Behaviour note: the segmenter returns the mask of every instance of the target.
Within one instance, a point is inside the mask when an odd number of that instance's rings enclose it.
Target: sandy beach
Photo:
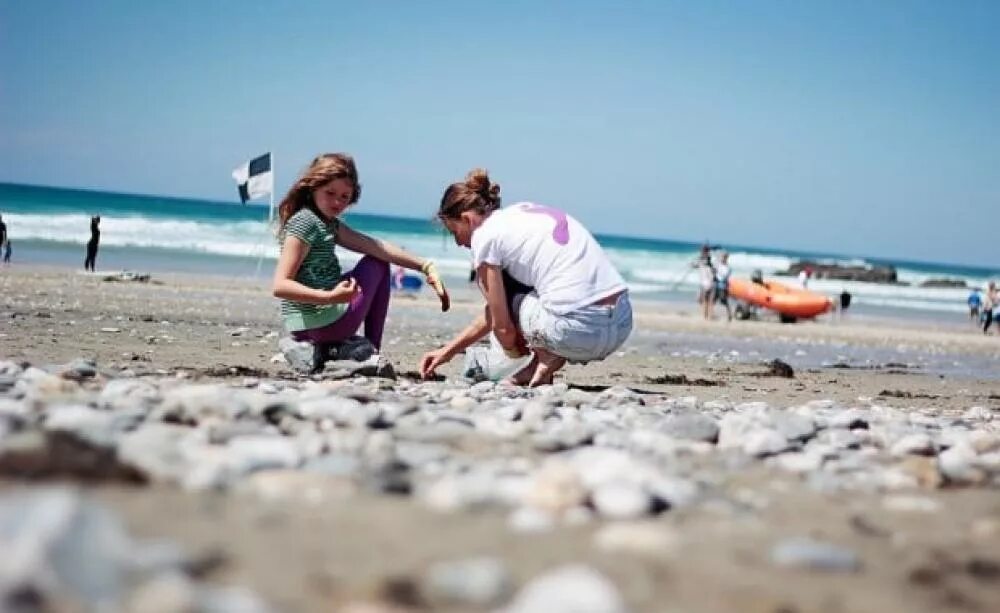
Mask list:
[[[166,538],[208,563],[196,581],[245,587],[275,611],[541,610],[526,586],[553,569],[581,564],[608,580],[583,586],[610,600],[607,606],[574,610],[803,612],[810,611],[1000,611],[1000,337],[983,335],[960,318],[954,323],[845,317],[839,320],[798,323],[702,321],[694,304],[636,303],[636,331],[622,350],[603,362],[566,368],[550,388],[527,393],[461,382],[459,358],[440,371],[447,380],[421,384],[415,374],[420,355],[453,335],[482,307],[470,287],[453,287],[453,308],[443,315],[430,294],[393,299],[383,349],[399,376],[395,381],[368,377],[306,381],[274,358],[281,324],[266,280],[157,274],[148,282],[109,281],[62,268],[16,266],[0,271],[0,364],[8,364],[10,385],[0,386],[0,413],[19,414],[0,430],[0,494],[15,496],[56,482],[76,486],[84,498],[110,509],[136,538]],[[242,436],[296,441],[303,457],[280,467],[266,461],[234,476],[158,473],[140,462],[141,486],[104,475],[18,474],[10,440],[34,431],[52,432],[44,416],[69,403],[100,414],[111,381],[145,381],[159,394],[137,423],[161,422],[205,436],[204,454],[225,449]],[[280,398],[286,405],[304,406],[318,391],[383,411],[368,422],[341,414],[317,419],[298,409],[276,419],[272,404],[254,431],[245,416],[183,405],[168,420],[165,407],[186,385]],[[474,577],[459,561],[490,559],[496,587],[471,594]],[[303,467],[350,457],[361,463],[358,470],[307,470]],[[469,493],[466,476],[492,473],[491,493]],[[151,590],[131,585],[125,608],[142,610]],[[57,391],[29,371],[26,364],[46,370],[61,382]],[[777,358],[793,366],[794,377],[776,376],[768,364]],[[648,475],[640,496],[624,473]],[[529,405],[550,411],[532,426],[527,417]],[[93,374],[69,365],[82,359],[97,365]],[[126,464],[122,439],[114,437],[119,463]],[[605,483],[592,475],[620,470]],[[301,450],[320,433],[324,444]],[[430,422],[407,420],[417,414],[435,416]]]

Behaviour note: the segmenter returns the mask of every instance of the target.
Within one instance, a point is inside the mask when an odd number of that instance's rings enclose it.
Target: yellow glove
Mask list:
[[[518,359],[528,354],[519,348],[510,349],[504,348],[503,351],[506,356],[510,359]]]
[[[421,267],[421,271],[425,276],[427,282],[432,288],[438,296],[441,302],[442,311],[448,311],[450,307],[450,298],[445,287],[444,283],[439,274],[433,261],[427,260]]]

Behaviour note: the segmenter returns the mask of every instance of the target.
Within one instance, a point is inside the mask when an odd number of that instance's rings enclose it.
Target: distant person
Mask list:
[[[339,218],[360,198],[361,188],[353,157],[343,153],[318,155],[291,187],[278,207],[280,252],[273,279],[273,295],[279,299],[285,327],[296,342],[283,351],[291,366],[300,373],[312,373],[321,370],[332,349],[350,339],[363,324],[365,337],[375,351],[380,350],[390,297],[390,263],[421,272],[440,298],[443,312],[449,309],[449,297],[433,262],[413,255],[394,245],[352,229]],[[335,251],[336,245],[364,255],[350,272],[343,273]]]
[[[839,316],[843,317],[844,312],[850,307],[852,299],[852,294],[845,289],[843,289],[839,297]]]
[[[12,252],[12,246],[9,237],[3,241],[2,247],[3,253],[3,263],[8,266],[10,263]]]
[[[724,251],[719,254],[719,264],[715,270],[715,276],[714,299],[725,307],[727,314],[727,320],[732,322],[732,311],[729,302],[729,293],[728,289],[731,273],[731,269],[728,263],[729,254]]]
[[[983,328],[983,333],[988,335],[988,331],[994,319],[994,309],[1000,308],[1000,294],[994,281],[990,281],[985,294],[982,307],[985,318]]]
[[[421,290],[422,282],[417,276],[407,275],[405,269],[401,266],[396,266],[393,270],[391,277],[391,287],[393,291],[414,299],[417,293]]]
[[[697,268],[699,276],[699,282],[698,303],[702,306],[703,319],[710,320],[712,317],[712,310],[715,292],[716,280],[716,272],[711,260],[710,246],[706,243],[701,248],[698,258],[691,266]]]
[[[0,215],[0,245],[4,245],[7,239],[7,227],[3,220],[2,215]]]
[[[967,302],[970,312],[970,319],[977,322],[979,318],[982,306],[982,296],[979,288],[974,288],[968,297]]]
[[[763,272],[759,269],[754,269],[751,274],[751,282],[758,285],[765,286],[765,283],[763,279]]]
[[[95,272],[96,259],[99,246],[100,236],[100,231],[99,227],[100,221],[100,216],[92,216],[90,224],[90,231],[91,235],[86,248],[85,269],[91,272]]]
[[[841,293],[839,297],[840,309],[845,310],[849,308],[852,300],[852,294],[845,289]]]
[[[400,266],[396,266],[393,272],[391,279],[391,285],[393,290],[398,291],[402,290],[404,287],[405,269]]]
[[[632,331],[633,321],[627,286],[591,233],[563,210],[524,201],[501,209],[500,188],[482,168],[471,170],[463,180],[449,185],[441,198],[438,216],[459,245],[470,249],[486,304],[482,313],[444,346],[422,355],[419,368],[424,379],[433,375],[436,369],[492,332],[508,358],[517,359],[531,354],[530,362],[510,378],[509,383],[532,386],[552,383],[554,374],[568,362],[581,363],[605,359],[623,344]]]
[[[809,267],[804,267],[800,272],[798,276],[798,282],[799,286],[803,289],[807,289],[810,279],[812,275],[812,269]]]

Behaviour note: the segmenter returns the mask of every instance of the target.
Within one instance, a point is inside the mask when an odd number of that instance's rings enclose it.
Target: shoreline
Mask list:
[[[274,257],[212,254],[196,251],[150,247],[102,245],[97,263],[106,269],[127,269],[141,272],[201,275],[221,275],[269,278],[274,265]],[[947,309],[920,307],[921,300],[911,297],[882,296],[879,290],[898,290],[901,286],[848,282],[875,293],[866,298],[857,294],[848,314],[852,316],[910,320],[934,325],[953,322],[959,325],[967,320],[963,296],[950,296],[955,302]],[[30,266],[41,265],[73,269],[82,264],[85,251],[83,244],[36,240],[15,242],[14,265]],[[692,284],[677,288],[665,281],[659,282],[667,288],[652,290],[646,281],[636,280],[639,291],[633,291],[633,297],[658,303],[682,305],[694,300],[697,290]],[[442,266],[441,271],[448,283],[454,286],[465,284],[468,272]],[[842,289],[840,282],[819,281],[814,290],[835,299]],[[772,276],[780,282],[795,285],[795,279],[790,277]],[[273,246],[266,240],[258,246],[262,251]],[[349,266],[354,260],[342,253],[343,262]],[[458,260],[466,256],[460,253],[454,253]],[[941,291],[968,291],[949,289]],[[766,319],[773,315],[764,313]]]

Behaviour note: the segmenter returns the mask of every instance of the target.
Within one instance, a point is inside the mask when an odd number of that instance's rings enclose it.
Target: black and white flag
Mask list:
[[[273,177],[271,161],[271,153],[266,153],[235,169],[232,173],[233,178],[237,181],[241,201],[244,205],[247,201],[271,194],[273,190]]]

